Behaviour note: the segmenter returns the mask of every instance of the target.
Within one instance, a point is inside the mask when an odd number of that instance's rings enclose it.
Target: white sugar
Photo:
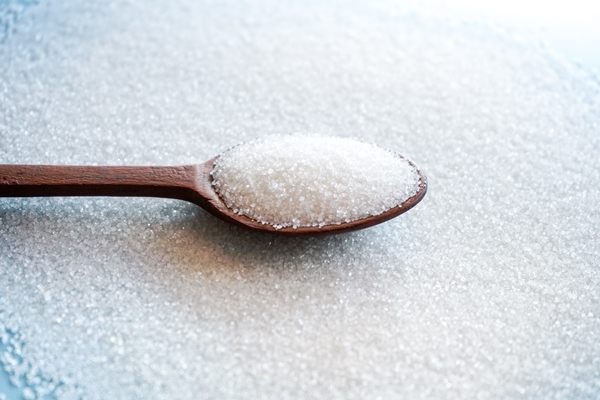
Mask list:
[[[423,203],[403,216],[364,231],[321,238],[291,238],[251,232],[223,222],[190,203],[157,199],[74,198],[0,199],[0,367],[22,386],[17,391],[62,399],[496,399],[599,399],[600,391],[600,90],[597,79],[553,56],[536,41],[515,38],[482,24],[428,16],[396,0],[312,1],[166,1],[0,0],[0,163],[176,165],[202,163],[234,145],[267,135],[290,132],[349,137],[401,152],[426,171],[431,189]]]
[[[349,222],[380,214],[400,205],[416,193],[420,182],[416,169],[405,159],[397,154],[378,146],[346,138],[315,136],[292,135],[288,136],[271,136],[237,146],[221,155],[216,162],[212,175],[214,188],[229,208],[240,214],[276,228],[320,226]]]

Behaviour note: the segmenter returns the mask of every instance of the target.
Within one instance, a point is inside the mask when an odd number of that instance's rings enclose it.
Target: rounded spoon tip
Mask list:
[[[208,204],[200,206],[224,221],[252,230],[288,236],[300,236],[304,237],[330,235],[351,232],[371,227],[390,220],[410,210],[422,200],[427,192],[428,185],[426,175],[411,160],[405,159],[414,168],[418,176],[418,187],[416,193],[398,205],[382,213],[357,220],[335,224],[329,224],[320,226],[276,227],[270,224],[257,221],[244,215],[238,214],[229,208],[214,190],[212,184],[211,173],[218,156],[204,163],[202,176],[203,184],[203,192],[208,194]]]

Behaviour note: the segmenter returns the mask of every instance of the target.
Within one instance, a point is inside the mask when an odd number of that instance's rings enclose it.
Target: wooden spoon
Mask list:
[[[411,162],[419,174],[420,181],[417,193],[400,205],[378,215],[346,223],[327,225],[320,227],[289,227],[277,229],[270,225],[261,223],[245,216],[236,214],[224,204],[211,185],[212,179],[210,175],[218,156],[202,164],[171,167],[167,166],[156,167],[108,166],[60,166],[38,165],[0,165],[0,197],[88,196],[149,197],[172,198],[191,202],[203,208],[221,219],[234,224],[255,230],[293,236],[310,236],[339,233],[353,231],[369,227],[391,219],[409,210],[423,198],[427,190],[426,176]]]

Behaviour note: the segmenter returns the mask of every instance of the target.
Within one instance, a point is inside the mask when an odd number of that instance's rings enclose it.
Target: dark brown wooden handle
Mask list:
[[[197,166],[165,167],[133,167],[111,166],[57,166],[35,165],[0,165],[0,197],[30,197],[53,196],[123,196],[172,198],[191,201],[197,194],[194,189],[196,185],[198,170]]]

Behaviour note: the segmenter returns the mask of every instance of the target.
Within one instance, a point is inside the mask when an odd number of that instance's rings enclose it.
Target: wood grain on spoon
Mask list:
[[[277,229],[270,225],[261,223],[242,215],[236,214],[226,206],[213,189],[210,176],[216,157],[202,164],[171,167],[138,166],[61,166],[39,165],[0,165],[0,197],[94,196],[135,197],[156,197],[183,200],[196,204],[216,216],[228,222],[251,229],[293,236],[312,236],[347,232],[366,228],[384,222],[409,210],[422,200],[427,190],[427,183],[425,175],[411,163],[417,171],[420,181],[417,193],[398,206],[378,215],[346,223],[327,225],[320,227],[288,227]]]

